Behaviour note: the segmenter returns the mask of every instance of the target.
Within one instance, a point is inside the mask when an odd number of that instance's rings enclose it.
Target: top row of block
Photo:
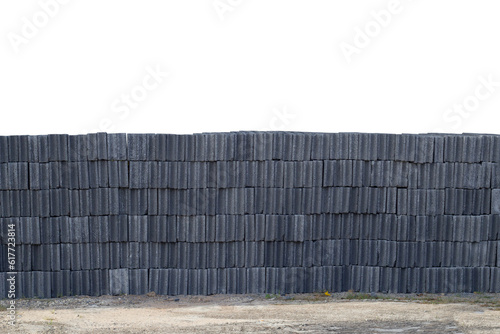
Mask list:
[[[0,136],[0,162],[30,162],[106,160],[157,161],[238,161],[252,160],[256,161],[269,160],[301,161],[312,160],[389,160],[421,163],[444,162],[500,162],[500,136],[485,134],[386,134],[364,133],[317,133],[295,132],[229,132],[227,133],[204,133],[189,135],[159,134],[118,134],[96,133],[84,135],[74,135]]]

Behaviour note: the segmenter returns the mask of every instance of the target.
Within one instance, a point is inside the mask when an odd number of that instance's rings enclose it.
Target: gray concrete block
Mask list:
[[[20,198],[19,199],[19,212],[18,216],[22,217],[26,217],[31,215],[31,207],[29,199],[29,191],[27,190],[21,190],[16,192],[16,197]]]
[[[13,162],[17,162],[21,161],[20,158],[20,136],[9,136],[7,137],[8,147],[8,161]]]
[[[189,218],[188,216],[187,216],[178,216],[176,219],[176,223],[177,241],[188,241]]]
[[[145,247],[149,247],[147,253],[149,254],[149,258],[148,260],[150,269],[155,268],[162,268],[163,266],[164,260],[163,255],[163,251],[168,250],[164,243],[152,242],[154,243],[148,242],[150,243],[144,243]],[[168,253],[166,256],[168,257]]]
[[[10,205],[11,199],[9,195],[10,192],[5,190],[6,191],[0,191],[0,216],[3,217],[10,217],[11,215],[11,209]]]
[[[159,242],[166,242],[166,217],[164,216],[147,216],[148,228],[148,232],[147,241],[156,243]],[[164,228],[162,229],[160,228],[160,224]]]
[[[96,188],[94,189],[90,189],[89,194],[89,207],[90,215],[109,215],[109,201],[110,197],[109,192],[109,188]]]
[[[186,153],[186,146],[188,141],[192,135],[176,135],[176,148],[174,151],[174,160],[177,161],[185,161]]]
[[[81,245],[80,243],[81,259],[81,265],[82,269],[87,270],[89,270],[91,267],[90,261],[91,259],[91,248],[89,243],[82,243]]]
[[[39,155],[39,161],[42,162],[48,162],[49,160],[49,139],[48,135],[40,135],[42,136],[37,136],[38,141]]]
[[[159,232],[158,241],[161,242],[175,242],[177,239],[177,230],[176,217],[174,216],[159,216]]]
[[[21,216],[21,206],[24,204],[21,202],[20,191],[16,190],[12,191],[7,192],[9,197],[10,197],[10,216],[13,217],[17,217]]]
[[[434,141],[434,150],[433,161],[436,162],[443,162],[444,160],[444,137],[436,136],[433,137]]]
[[[81,245],[83,244],[77,243],[72,243],[70,247],[70,253],[71,261],[70,259],[71,266],[71,270],[78,271],[82,269],[82,261],[81,256],[82,254],[81,249]]]
[[[500,292],[500,268],[491,268],[491,275],[490,288],[489,292],[496,293]]]
[[[5,163],[9,161],[9,154],[8,156],[9,151],[8,140],[8,136],[0,136],[0,163]]]
[[[246,276],[247,288],[246,286],[247,293],[264,293],[265,289],[266,279],[266,272],[265,268],[248,268],[246,271],[247,278]]]
[[[128,247],[129,253],[127,254],[128,256],[128,263],[127,267],[130,268],[135,269],[139,268],[139,263],[141,254],[140,253],[140,244],[137,242],[130,242],[128,243]]]
[[[109,237],[109,241],[116,242],[123,242],[128,241],[128,216],[124,215],[114,215],[109,217],[109,221],[108,223],[109,228],[108,233]]]
[[[167,159],[167,149],[168,151],[167,144],[167,135],[165,134],[156,134],[154,137],[153,141],[154,141],[153,145],[152,145],[155,151],[155,154],[156,160],[161,161],[166,161]]]
[[[112,242],[110,243],[109,244],[109,269],[116,269],[121,268],[121,244],[117,242]]]
[[[311,145],[311,159],[314,160],[325,160],[329,159],[329,154],[330,150],[328,138],[327,134],[321,133],[315,133],[317,134],[312,134]]]
[[[149,162],[139,161],[131,161],[129,165],[130,172],[129,174],[130,184],[129,182],[130,188],[135,189],[148,188],[150,175],[149,174],[150,170],[149,166]]]
[[[148,198],[147,205],[147,214],[152,215],[157,215],[158,213],[158,189],[147,189],[147,200]]]
[[[123,133],[109,133],[106,138],[107,142],[107,155],[108,159],[112,160],[127,160],[128,157],[127,152],[127,134]]]
[[[415,162],[420,163],[429,163],[433,162],[434,156],[434,137],[425,135],[416,136],[416,141]]]
[[[175,295],[177,294],[177,277],[172,277],[173,269],[161,269],[159,270],[158,271],[158,294],[162,295],[166,295],[170,294]]]
[[[491,194],[491,213],[494,214],[500,214],[500,189],[492,189]]]
[[[429,188],[440,189],[444,189],[446,185],[446,182],[447,178],[445,177],[446,173],[446,164],[444,163],[434,163],[429,165],[430,167],[430,181]],[[450,166],[453,168],[453,165]]]
[[[86,137],[87,145],[86,143],[87,151],[87,159],[90,161],[95,161],[99,159],[99,146],[100,142],[99,137],[97,133],[93,133],[91,134],[87,134]]]
[[[35,271],[32,273],[33,281],[33,296],[40,298],[51,298],[51,273],[48,271],[43,272],[41,271]]]
[[[91,256],[91,263],[95,269],[106,269],[110,268],[110,244],[108,243],[99,243],[95,244],[91,244],[91,250],[92,251]]]
[[[292,138],[291,153],[291,160],[299,161],[310,160],[311,143],[309,139],[306,147],[306,139],[304,133],[297,132],[293,134]]]
[[[26,136],[25,142],[26,141],[25,145],[27,145],[26,151],[27,159],[26,161],[33,162],[38,162],[39,160],[39,156],[38,141],[37,136],[36,136],[30,135],[32,136]],[[0,153],[0,162],[4,162],[2,158]],[[0,143],[0,150],[3,148]]]
[[[358,150],[357,154],[355,158],[353,156],[353,159],[365,160],[370,160],[371,154],[371,145],[373,140],[375,140],[375,145],[376,143],[376,136],[373,134],[364,133],[360,133],[359,135],[358,133]],[[375,148],[375,154],[377,153]]]
[[[491,240],[498,240],[500,235],[500,216],[498,215],[492,215],[490,219],[490,226],[488,234],[488,239]]]
[[[149,137],[145,134],[127,134],[128,150],[128,156],[131,161],[146,161],[148,157],[149,149]]]
[[[7,190],[11,189],[10,184],[10,180],[9,163],[0,163],[0,190]]]
[[[175,274],[177,274],[177,294],[182,295],[187,295],[188,289],[188,270],[186,269],[177,269],[179,270],[174,270]],[[175,287],[175,285],[173,281],[171,282],[169,278],[169,283]],[[170,278],[173,279],[173,273],[171,273]]]
[[[101,132],[95,134],[95,148],[98,161],[99,160],[107,160],[108,158],[108,148],[107,137],[107,133]]]
[[[219,246],[224,245],[221,243],[209,242],[206,249],[207,255],[207,267],[210,268],[215,268],[219,267],[219,262],[220,260],[217,256],[219,250]]]
[[[203,134],[205,137],[205,144],[206,142],[205,151],[205,156],[207,161],[216,161],[216,155],[217,157],[216,151],[217,147],[216,146],[216,135],[212,133],[207,133]]]
[[[147,216],[136,216],[132,215],[128,217],[128,240],[138,242],[147,242],[148,232],[148,225]]]
[[[148,211],[148,193],[147,189],[130,189],[128,193],[129,198],[129,204],[128,213],[132,215],[146,215]]]
[[[408,165],[408,178],[407,187],[413,189],[418,188],[418,165],[416,164],[411,163],[409,164]]]
[[[196,155],[195,153],[196,160],[201,161],[207,161],[206,156],[207,137],[203,134],[202,133],[198,133],[193,135],[195,139],[195,149]]]
[[[88,156],[87,151],[87,140],[86,135],[77,135],[73,136],[68,136],[68,161],[86,161]]]
[[[347,133],[326,133],[329,149],[330,147],[330,159],[347,159],[349,156],[349,138]]]
[[[129,269],[110,269],[109,272],[110,294],[114,295],[129,294]]]
[[[500,146],[498,145],[500,142],[498,136],[484,136],[483,139],[484,143],[483,148],[483,161],[486,161],[495,162],[499,161],[500,154],[496,151]]]

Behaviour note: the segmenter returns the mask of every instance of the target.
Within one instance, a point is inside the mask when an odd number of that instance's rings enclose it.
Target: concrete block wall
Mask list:
[[[235,293],[294,293],[324,291],[404,292],[500,292],[500,135],[402,134],[263,132],[232,132],[185,135],[159,134],[111,134],[19,136],[0,137],[0,281],[4,281],[10,271],[7,256],[8,226],[16,226],[17,297],[53,297],[69,295],[140,294],[152,291],[165,295]],[[5,285],[0,284],[0,297],[6,297]]]

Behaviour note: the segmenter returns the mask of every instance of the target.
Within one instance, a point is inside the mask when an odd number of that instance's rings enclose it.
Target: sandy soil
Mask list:
[[[7,313],[4,309],[0,314],[3,320],[0,324],[0,333],[218,333],[237,332],[266,333],[320,333],[324,332],[351,333],[500,333],[500,295],[443,296],[429,295],[410,296],[406,295],[375,296],[356,294],[338,294],[331,296],[319,294],[289,296],[233,295],[200,297],[194,296],[130,296],[72,297],[53,299],[18,300],[17,324],[13,327],[7,324]],[[4,299],[0,304],[7,305]]]

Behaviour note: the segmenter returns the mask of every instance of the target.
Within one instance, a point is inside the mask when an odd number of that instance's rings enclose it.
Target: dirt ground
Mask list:
[[[346,333],[500,333],[500,295],[490,294],[446,295],[374,295],[354,293],[335,294],[331,296],[319,293],[287,296],[265,295],[228,295],[206,296],[126,296],[70,297],[51,299],[26,299],[17,301],[17,322],[14,327],[7,324],[7,312],[3,306],[0,312],[0,333],[216,333],[239,332],[264,333],[321,333],[325,332]],[[6,306],[8,301],[2,300],[0,304]]]

